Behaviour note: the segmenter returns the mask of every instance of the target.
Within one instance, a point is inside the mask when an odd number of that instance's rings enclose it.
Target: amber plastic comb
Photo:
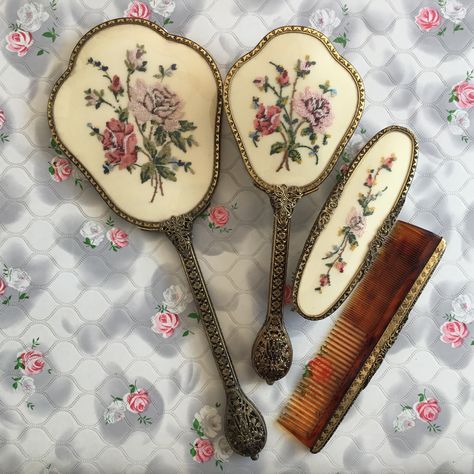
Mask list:
[[[442,238],[428,231],[398,220],[391,233],[387,238],[379,255],[344,307],[336,323],[316,357],[309,362],[305,375],[299,383],[295,392],[283,410],[278,421],[314,453],[319,452],[329,439],[360,392],[367,384],[381,363],[387,351],[396,339],[413,306],[443,254],[446,244]]]

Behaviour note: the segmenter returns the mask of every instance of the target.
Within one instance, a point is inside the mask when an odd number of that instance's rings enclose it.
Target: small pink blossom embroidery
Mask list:
[[[136,389],[134,392],[126,394],[124,397],[124,401],[125,401],[127,405],[127,409],[131,412],[136,414],[143,413],[147,409],[150,402],[149,394],[146,390],[142,389]]]
[[[210,209],[209,214],[209,218],[208,216],[209,221],[215,225],[215,227],[223,227],[227,224],[230,215],[228,210],[222,206],[215,206]]]
[[[434,8],[429,7],[425,7],[420,10],[418,14],[415,18],[415,21],[419,28],[424,31],[429,31],[439,26],[441,21],[441,16],[438,10]]]
[[[283,87],[288,86],[290,81],[288,72],[285,68],[277,77],[277,79],[276,79],[278,84]]]
[[[339,273],[343,273],[345,268],[347,264],[345,261],[340,258],[341,259],[338,259],[334,265],[334,267]]]
[[[71,163],[67,159],[59,157],[54,157],[50,163],[49,172],[53,180],[57,182],[61,182],[69,179],[72,173],[73,169]]]
[[[451,347],[456,348],[462,345],[464,341],[469,335],[469,331],[466,324],[462,322],[454,321],[446,321],[440,328],[441,334],[440,340],[445,343],[451,344]]]
[[[151,10],[146,3],[135,0],[129,3],[127,9],[124,13],[124,17],[135,18],[140,18],[149,20],[152,14]]]
[[[266,81],[267,80],[263,77],[261,76],[254,78],[253,82],[256,87],[260,89],[263,89],[264,85]]]
[[[123,94],[124,90],[119,77],[117,74],[112,77],[112,81],[109,87],[109,88],[113,93],[116,96]]]
[[[349,213],[346,218],[346,225],[349,227],[353,234],[360,238],[364,234],[367,223],[366,218],[363,213],[359,211],[354,207],[352,207]],[[372,177],[372,183],[375,181]],[[367,180],[365,184],[367,185]]]
[[[152,326],[151,328],[153,332],[159,334],[164,338],[168,338],[172,336],[180,323],[180,319],[179,315],[165,310],[164,308],[160,308],[159,312],[151,318]]]
[[[116,251],[121,248],[126,247],[129,243],[128,238],[128,234],[122,230],[114,227],[107,231],[106,236],[110,244],[113,251]]]
[[[6,49],[11,52],[16,53],[20,57],[25,56],[31,48],[34,42],[32,34],[28,31],[16,30],[18,31],[13,31],[6,36],[7,44]]]
[[[106,151],[105,156],[109,164],[118,165],[119,169],[125,169],[136,163],[137,159],[137,153],[136,149],[137,145],[137,138],[135,133],[133,124],[128,124],[113,118],[107,122],[103,133],[102,140],[103,149]]]
[[[211,440],[203,438],[197,438],[193,444],[193,450],[195,454],[193,456],[194,461],[201,463],[207,462],[211,460],[214,455],[214,448]]]

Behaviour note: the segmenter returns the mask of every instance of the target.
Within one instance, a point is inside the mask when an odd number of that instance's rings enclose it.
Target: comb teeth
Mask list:
[[[444,241],[434,234],[399,220],[387,238],[379,255],[344,307],[341,315],[315,358],[308,363],[305,375],[298,384],[294,392],[277,421],[314,452],[319,451],[329,438],[355,399],[377,368],[381,360],[380,356],[394,340],[394,336],[404,323],[410,310],[440,259],[445,247]]]

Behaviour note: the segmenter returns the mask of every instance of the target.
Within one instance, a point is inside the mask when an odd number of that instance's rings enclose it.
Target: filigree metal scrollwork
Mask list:
[[[262,416],[257,409],[243,393],[240,386],[213,307],[199,267],[192,243],[191,237],[192,231],[192,219],[187,216],[174,216],[168,220],[164,230],[180,254],[194,298],[201,316],[201,320],[226,391],[227,399],[225,432],[230,445],[234,451],[242,455],[257,459],[259,453],[264,447],[266,440],[266,427]]]
[[[302,192],[298,187],[282,185],[273,187],[269,196],[274,212],[274,221],[272,259],[268,310],[266,320],[255,340],[252,353],[252,361],[256,372],[270,384],[271,384],[285,376],[291,366],[293,353],[291,343],[283,321],[283,311],[284,287],[286,280],[287,263],[290,225],[292,214],[298,200],[302,197]]]

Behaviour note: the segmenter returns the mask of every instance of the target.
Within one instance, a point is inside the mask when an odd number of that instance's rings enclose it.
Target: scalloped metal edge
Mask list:
[[[214,155],[213,172],[210,185],[201,201],[191,210],[183,215],[193,219],[197,217],[208,205],[217,184],[219,173],[220,139],[220,133],[222,118],[223,92],[223,82],[216,64],[213,58],[203,47],[191,40],[182,36],[172,35],[155,23],[144,19],[130,18],[118,18],[101,23],[94,27],[82,36],[75,46],[71,54],[67,68],[55,83],[49,97],[47,109],[47,117],[52,136],[65,156],[80,170],[111,209],[119,216],[130,223],[136,225],[144,230],[155,230],[164,231],[169,220],[157,222],[140,220],[129,215],[117,206],[84,166],[68,149],[62,142],[56,129],[53,110],[56,97],[59,89],[72,72],[76,63],[77,56],[86,42],[99,32],[105,29],[119,25],[139,25],[149,28],[166,39],[190,47],[203,57],[210,67],[215,78],[217,89],[217,102],[215,124]]]
[[[358,93],[357,107],[350,124],[340,141],[334,152],[332,157],[319,177],[312,182],[304,186],[298,186],[304,196],[316,190],[329,174],[355,131],[360,121],[364,107],[365,101],[365,90],[361,77],[353,66],[345,59],[338,52],[326,36],[314,29],[302,26],[291,25],[277,28],[271,31],[250,51],[236,61],[227,74],[224,83],[224,108],[231,128],[248,172],[251,176],[256,186],[267,193],[272,193],[276,185],[271,185],[262,180],[254,171],[247,154],[240,135],[233,119],[230,107],[229,94],[230,84],[235,74],[240,67],[260,52],[267,43],[276,36],[289,33],[297,32],[309,35],[319,40],[326,48],[334,59],[348,71],[355,83]]]
[[[373,136],[360,152],[341,181],[337,184],[331,193],[316,220],[304,245],[295,273],[292,297],[294,307],[300,315],[307,319],[314,320],[324,319],[334,312],[347,298],[360,280],[368,270],[379,252],[386,238],[391,231],[401,210],[415,173],[418,156],[418,143],[412,131],[402,126],[394,125],[383,129]],[[353,277],[335,303],[323,314],[316,316],[305,314],[298,304],[297,297],[302,275],[311,252],[320,234],[329,222],[334,211],[337,207],[341,195],[353,172],[369,150],[382,136],[393,131],[397,131],[405,134],[411,139],[413,146],[412,160],[408,175],[396,201],[390,212],[377,231],[369,246],[366,256]]]

